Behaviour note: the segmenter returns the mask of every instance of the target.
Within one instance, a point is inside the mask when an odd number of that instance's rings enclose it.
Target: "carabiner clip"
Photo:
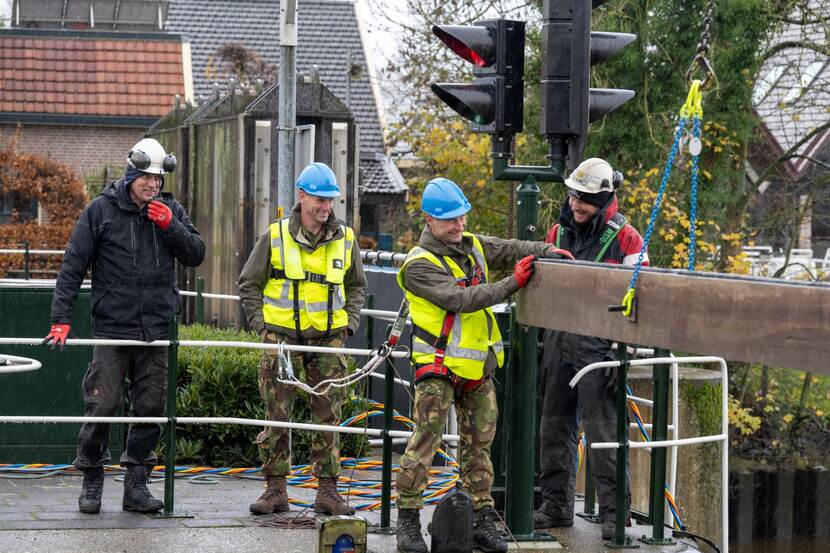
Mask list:
[[[287,355],[284,348],[286,342],[279,342],[276,357],[277,361],[278,375],[280,379],[287,380],[296,380],[292,363],[289,355]]]
[[[702,53],[698,53],[691,63],[685,75],[686,80],[691,84],[695,79],[695,73],[699,70],[703,72],[703,79],[700,86],[701,90],[705,90],[713,85],[717,86],[717,78],[714,70],[710,62]]]

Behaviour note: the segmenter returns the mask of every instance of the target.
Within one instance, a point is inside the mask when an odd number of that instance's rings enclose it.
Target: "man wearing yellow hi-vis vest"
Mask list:
[[[317,162],[306,167],[297,178],[299,200],[289,216],[275,222],[259,237],[239,277],[239,294],[250,328],[260,333],[264,342],[334,347],[344,347],[347,336],[357,331],[366,284],[354,231],[333,216],[333,199],[341,195],[334,173],[326,164]],[[266,427],[257,438],[267,489],[249,509],[255,515],[289,510],[286,481],[290,468],[290,435],[288,429]],[[311,453],[313,472],[318,479],[318,490],[314,505],[314,511],[333,515],[354,514],[353,510],[336,491],[340,471],[338,434],[326,432],[313,434]],[[297,388],[279,381],[278,355],[273,349],[263,355],[259,376],[259,389],[265,404],[268,421],[289,421]],[[340,355],[290,352],[290,359],[296,378],[303,378],[310,387],[324,380],[341,378],[347,375],[346,358]],[[325,394],[308,396],[313,419],[317,424],[336,425],[341,422],[341,405],[345,395],[342,388],[330,388]]]
[[[421,207],[427,223],[417,246],[410,251],[398,274],[398,281],[408,301],[413,328],[412,360],[415,373],[416,391],[413,413],[415,429],[400,460],[400,471],[397,478],[398,508],[397,544],[399,553],[427,553],[427,548],[421,533],[419,511],[423,506],[423,495],[434,455],[439,446],[451,403],[455,403],[458,415],[460,469],[463,488],[471,496],[474,509],[473,539],[476,547],[486,552],[506,552],[507,545],[495,526],[496,515],[491,494],[493,474],[490,452],[498,417],[495,390],[492,380],[493,371],[503,363],[502,339],[491,307],[522,288],[531,278],[535,256],[556,257],[556,248],[546,243],[502,239],[465,232],[466,214],[472,207],[459,187],[447,178],[436,178],[429,182],[423,193]],[[491,281],[490,270],[514,267],[513,274],[495,282]]]

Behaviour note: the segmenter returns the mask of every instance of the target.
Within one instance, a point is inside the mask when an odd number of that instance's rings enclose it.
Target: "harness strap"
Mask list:
[[[299,293],[299,280],[293,280],[294,310],[294,318],[296,334],[298,339],[302,339],[302,334],[300,320]]]
[[[325,333],[325,337],[328,337],[330,335],[333,323],[333,300],[334,284],[329,283],[328,287],[327,302],[327,327]]]
[[[326,279],[326,275],[310,272],[306,272],[303,280],[314,283],[319,284],[328,284],[328,281]],[[288,279],[288,278],[284,270],[272,268],[272,278],[277,280]]]
[[[602,246],[594,261],[601,262],[603,257],[622,229],[627,223],[625,216],[620,216],[618,221],[617,214],[606,222],[602,233],[599,240],[600,245]],[[559,249],[561,246],[561,237],[563,233],[563,228],[561,224],[557,224],[557,229],[555,245]]]

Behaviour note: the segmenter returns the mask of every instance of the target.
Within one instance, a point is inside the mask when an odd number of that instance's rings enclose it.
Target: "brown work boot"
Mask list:
[[[251,504],[249,508],[251,513],[257,515],[270,514],[276,512],[284,512],[290,509],[286,487],[286,476],[266,476],[266,490],[258,499],[255,503]]]
[[[318,478],[318,489],[313,508],[315,512],[330,515],[354,515],[355,509],[348,505],[338,493],[336,484],[337,479],[333,477],[327,478]]]

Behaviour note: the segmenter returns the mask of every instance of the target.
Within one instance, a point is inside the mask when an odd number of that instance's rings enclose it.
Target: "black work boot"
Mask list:
[[[533,517],[534,529],[540,529],[570,527],[574,525],[573,517],[565,518],[551,514],[550,511],[553,509],[546,500],[538,509],[534,511]]]
[[[83,481],[81,494],[78,501],[79,505],[79,511],[88,514],[95,514],[100,513],[102,492],[104,483],[104,471],[103,467],[94,467],[90,468],[82,469],[83,475]]]
[[[147,487],[147,471],[145,466],[141,465],[127,464],[124,479],[124,492],[122,505],[122,509],[126,511],[133,511],[143,513],[149,513],[161,510],[164,506],[163,502],[154,498],[151,494]]]
[[[473,539],[475,546],[485,553],[503,553],[507,551],[507,544],[501,533],[496,527],[495,522],[499,517],[492,506],[486,506],[474,512]]]
[[[398,553],[427,553],[428,550],[421,531],[420,518],[420,509],[398,509],[398,510],[397,530],[396,535]]]

